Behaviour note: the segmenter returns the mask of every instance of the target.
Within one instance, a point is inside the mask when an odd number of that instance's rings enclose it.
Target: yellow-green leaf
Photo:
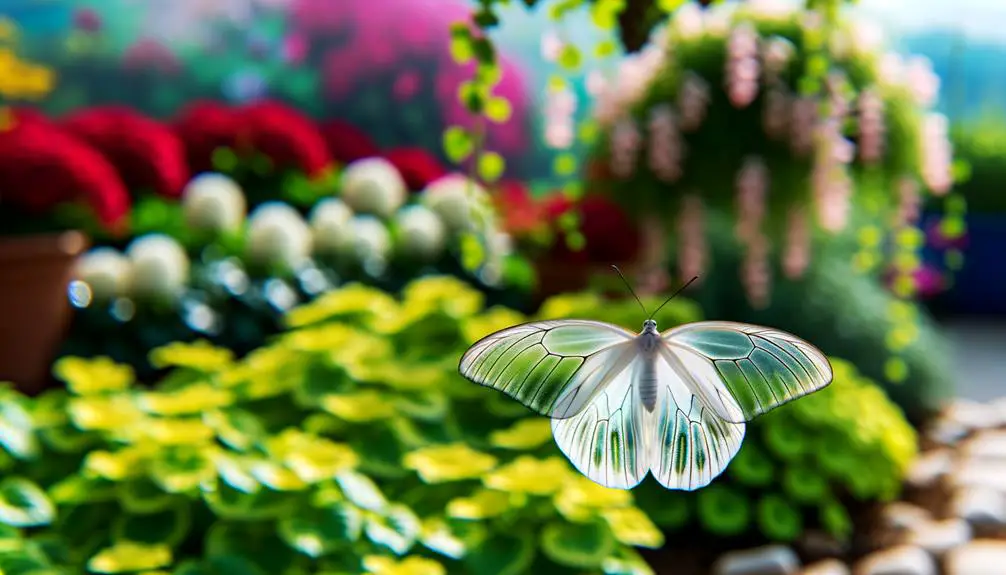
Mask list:
[[[545,459],[539,459],[528,456],[523,456],[485,476],[483,483],[489,488],[508,492],[542,496],[554,494],[572,477],[571,471],[565,460],[559,457],[552,457]]]
[[[511,507],[511,497],[508,493],[495,490],[481,489],[469,497],[463,497],[454,499],[449,502],[446,509],[447,516],[455,519],[472,520],[480,520],[495,517],[502,514]]]
[[[206,372],[215,372],[230,365],[233,360],[233,352],[228,349],[214,346],[205,340],[199,340],[190,343],[182,342],[175,342],[150,351],[150,360],[152,365],[157,368],[174,367],[183,367]]]
[[[99,552],[88,561],[87,568],[93,572],[107,574],[116,574],[155,569],[167,566],[171,563],[173,558],[170,548],[166,545],[161,544],[147,545],[130,542],[122,542]]]
[[[321,407],[330,413],[346,421],[356,423],[383,420],[394,415],[394,404],[383,394],[370,390],[337,395],[333,394],[325,396],[321,401]]]
[[[55,507],[46,494],[40,487],[30,480],[19,477],[10,477],[0,482],[0,524],[18,527],[32,527],[46,525],[52,522],[56,514]]]
[[[554,161],[554,172],[560,176],[569,176],[574,174],[577,169],[577,161],[575,155],[568,153],[562,153],[557,156]]]
[[[512,108],[510,103],[506,98],[498,97],[492,97],[487,100],[484,112],[486,117],[493,122],[500,124],[506,123],[512,117]]]
[[[528,418],[519,421],[509,429],[495,431],[490,434],[489,441],[493,446],[506,449],[521,450],[534,449],[552,440],[551,421],[546,418]]]
[[[496,182],[504,174],[506,167],[506,163],[504,158],[499,153],[488,151],[482,153],[478,158],[478,162],[477,167],[479,176],[485,181],[491,183]]]
[[[135,376],[133,370],[130,366],[116,363],[107,357],[100,357],[89,359],[74,357],[65,357],[56,362],[53,368],[54,375],[65,383],[70,391],[79,395],[85,395],[98,394],[127,389],[134,381]]]
[[[472,137],[468,131],[461,127],[457,126],[451,126],[444,131],[442,145],[447,158],[454,163],[460,163],[467,159],[474,151],[474,142]]]
[[[658,548],[662,546],[664,542],[663,534],[643,511],[634,507],[620,508],[603,510],[602,515],[610,527],[615,539],[624,544],[635,547]]]
[[[558,56],[558,62],[560,66],[568,70],[577,70],[582,64],[583,59],[580,50],[575,45],[566,43],[568,44],[564,44]]]
[[[417,472],[422,480],[427,483],[439,483],[469,479],[476,479],[496,467],[497,461],[495,457],[475,450],[463,443],[433,446],[414,451],[406,455],[403,462],[404,466]]]
[[[394,558],[372,555],[364,558],[363,563],[366,575],[446,575],[446,570],[443,565],[431,559],[418,556],[406,557],[399,561]]]

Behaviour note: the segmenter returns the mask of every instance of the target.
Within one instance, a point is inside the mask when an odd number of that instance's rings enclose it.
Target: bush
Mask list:
[[[858,373],[851,362],[831,357],[835,380],[827,388],[778,408],[748,424],[744,444],[722,477],[697,492],[668,492],[649,479],[635,491],[641,506],[656,524],[669,530],[694,533],[696,528],[715,539],[744,536],[777,541],[793,541],[808,527],[821,527],[836,537],[845,538],[852,534],[851,507],[858,502],[886,501],[897,495],[917,449],[915,432],[898,409],[871,380]],[[613,322],[632,327],[639,321],[638,307],[609,306],[593,295],[553,297],[541,310],[547,317],[579,317]],[[777,322],[765,321],[766,325],[788,329]],[[697,308],[688,305],[689,315],[697,315]],[[665,322],[657,322],[662,330],[670,326]]]
[[[1006,175],[1006,121],[1000,118],[983,120],[980,124],[960,126],[952,132],[955,154],[970,166],[970,177],[957,188],[967,202],[969,212],[1002,214],[1006,213],[1006,200],[1000,192],[1000,186]]]
[[[230,571],[249,574],[388,572],[395,563],[408,572],[497,574],[587,572],[648,573],[632,546],[660,546],[663,536],[632,503],[632,493],[601,488],[578,475],[552,445],[549,422],[487,388],[471,384],[457,376],[457,360],[464,349],[482,335],[522,319],[519,314],[500,308],[482,311],[482,295],[453,278],[428,278],[408,285],[400,302],[380,291],[358,285],[334,291],[287,315],[288,331],[239,362],[227,351],[203,343],[167,345],[150,354],[154,364],[172,369],[155,390],[135,386],[131,369],[104,359],[63,358],[55,368],[67,387],[30,400],[5,389],[0,401],[3,481],[0,490],[0,568],[11,574],[37,571],[120,573],[161,569],[190,574]],[[677,302],[661,316],[670,324],[689,314],[684,302]]]

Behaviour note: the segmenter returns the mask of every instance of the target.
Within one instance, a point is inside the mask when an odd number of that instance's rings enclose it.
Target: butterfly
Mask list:
[[[488,335],[471,346],[459,361],[460,375],[478,384],[499,390],[539,414],[550,417],[553,436],[560,449],[580,472],[596,483],[610,488],[632,489],[650,474],[665,488],[692,491],[704,487],[723,472],[742,444],[747,422],[783,404],[828,386],[834,374],[826,356],[813,345],[791,334],[767,327],[724,321],[691,322],[659,333],[654,317],[686,284],[649,315],[638,334],[606,322],[577,319],[536,321],[517,325]]]

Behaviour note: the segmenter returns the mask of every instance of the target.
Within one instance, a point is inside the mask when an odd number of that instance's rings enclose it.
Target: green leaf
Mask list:
[[[367,523],[365,529],[366,536],[371,542],[386,547],[397,555],[403,555],[415,544],[419,537],[421,530],[421,522],[412,510],[406,506],[399,504],[392,504],[387,509],[382,517],[373,517]]]
[[[242,522],[216,521],[208,530],[205,541],[205,555],[210,558],[225,557],[237,557],[251,563],[264,573],[271,575],[286,572],[296,560],[296,552],[281,540],[271,525]]]
[[[512,108],[510,103],[506,98],[500,97],[490,97],[486,103],[484,112],[486,117],[491,121],[498,124],[503,124],[510,120],[512,113]]]
[[[182,563],[173,571],[171,575],[267,575],[264,571],[247,558],[239,556],[222,555],[210,557],[202,561],[189,560]]]
[[[343,471],[336,477],[336,481],[348,500],[362,509],[375,512],[383,512],[388,506],[388,501],[377,485],[369,477],[354,471]]]
[[[237,167],[239,162],[236,153],[231,149],[227,147],[219,147],[213,151],[211,158],[212,165],[217,172],[224,173],[232,173]]]
[[[488,151],[490,152],[484,152],[479,156],[477,169],[480,177],[485,181],[491,183],[498,181],[505,171],[506,167],[505,159],[499,153]]]
[[[571,71],[579,69],[583,62],[583,58],[579,48],[572,44],[563,44],[557,62],[561,67]]]
[[[173,547],[182,541],[188,533],[191,522],[191,511],[187,503],[156,513],[140,515],[122,515],[115,520],[112,528],[113,538],[118,541],[129,541],[146,544],[162,544]]]
[[[454,163],[460,163],[470,157],[474,150],[474,142],[469,132],[463,128],[458,126],[451,126],[444,131],[442,144],[445,153],[450,161]]]
[[[310,557],[315,558],[325,555],[349,543],[359,539],[363,525],[363,516],[359,508],[347,503],[338,503],[322,509],[317,509],[282,519],[277,526],[279,537],[291,547]]]
[[[55,507],[46,494],[40,487],[30,480],[19,477],[11,477],[0,482],[0,523],[20,527],[30,527],[48,525],[54,520],[56,513]]]
[[[535,559],[535,547],[533,539],[527,534],[517,534],[511,535],[499,532],[495,532],[491,538],[485,540],[475,549],[465,557],[464,562],[468,572],[472,575],[519,575],[529,572],[529,568]]]
[[[90,559],[87,565],[88,569],[93,572],[107,574],[113,574],[152,570],[167,566],[172,562],[172,556],[171,549],[166,545],[146,545],[129,542],[122,542],[111,547],[104,549]]]
[[[658,5],[659,9],[666,13],[671,14],[673,13],[683,6],[688,0],[658,0]]]
[[[616,53],[618,48],[615,42],[611,40],[604,40],[597,44],[594,51],[595,55],[600,58],[606,58]]]
[[[577,161],[575,155],[568,153],[563,153],[556,156],[553,169],[557,176],[570,176],[576,173],[577,167]]]
[[[464,64],[472,60],[475,55],[473,45],[473,41],[470,30],[464,23],[456,23],[451,25],[450,36],[450,43],[449,48],[453,60],[460,64]]]
[[[4,398],[0,400],[0,448],[4,449],[15,458],[23,460],[30,459],[39,453],[39,445],[34,433],[33,422],[29,413],[15,400]]]
[[[594,569],[600,567],[602,563],[616,548],[616,542],[607,526],[597,521],[583,524],[565,523],[554,522],[545,527],[541,535],[541,548],[546,555],[558,564],[575,568]]]
[[[147,477],[133,479],[120,484],[117,491],[120,502],[125,510],[138,514],[154,513],[162,511],[171,506],[176,500],[176,496],[165,492],[155,483]]]

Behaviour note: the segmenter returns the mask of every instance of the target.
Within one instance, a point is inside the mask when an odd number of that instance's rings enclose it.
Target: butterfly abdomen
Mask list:
[[[655,354],[649,354],[641,364],[638,382],[640,396],[640,400],[647,412],[653,412],[655,408],[657,397],[658,383],[657,366],[656,362],[658,358]]]

